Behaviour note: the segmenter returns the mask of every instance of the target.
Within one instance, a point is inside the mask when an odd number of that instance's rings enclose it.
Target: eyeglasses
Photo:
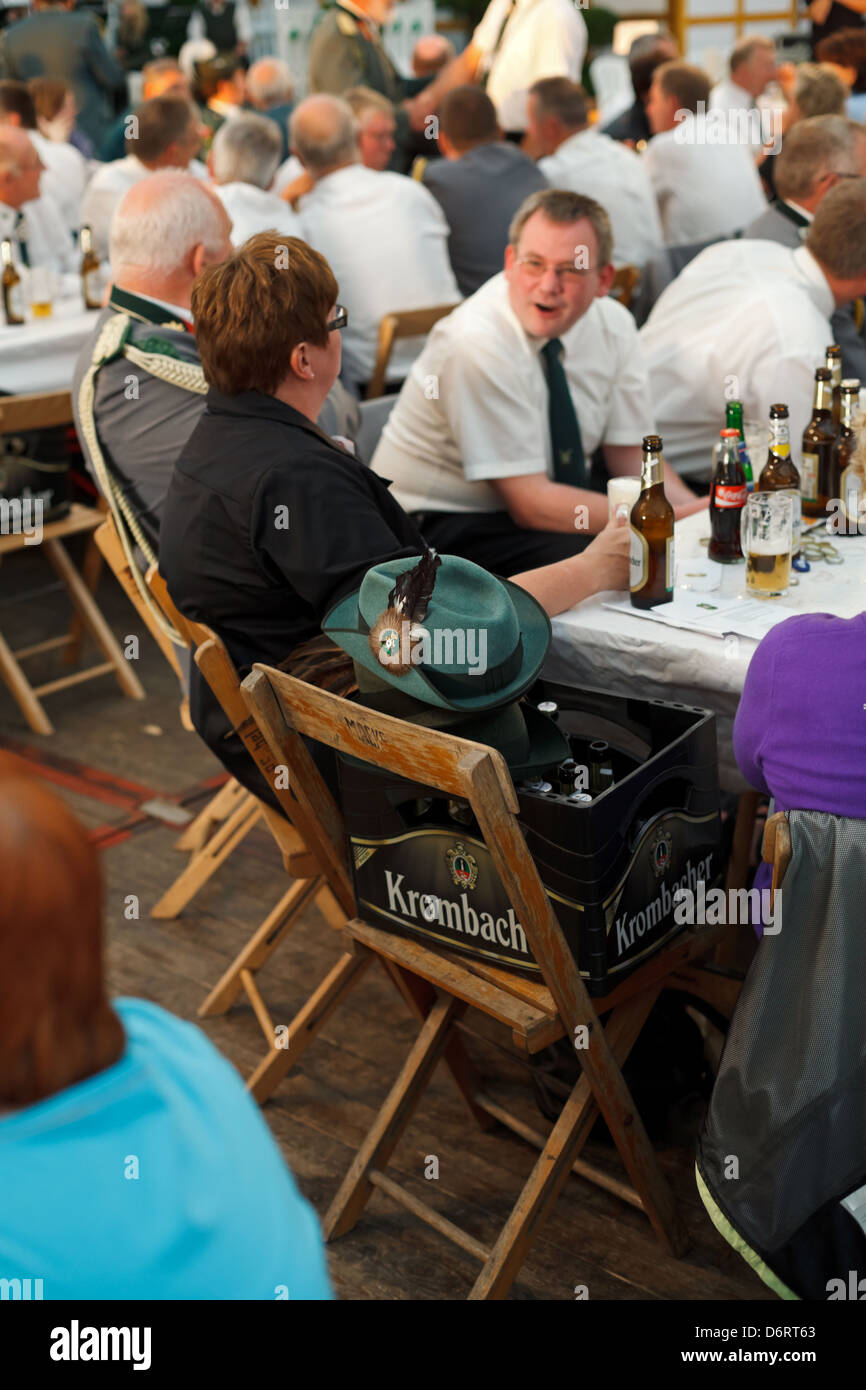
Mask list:
[[[348,322],[348,312],[344,306],[337,304],[334,318],[326,324],[326,328],[329,333],[336,330],[340,330],[347,326]]]
[[[559,280],[568,283],[573,283],[597,272],[597,268],[580,268],[571,263],[552,265],[537,256],[525,255],[516,258],[516,262],[522,269],[528,278],[535,280],[542,278],[548,269],[552,270]]]

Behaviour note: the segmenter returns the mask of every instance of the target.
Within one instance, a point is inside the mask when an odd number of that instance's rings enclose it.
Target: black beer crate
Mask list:
[[[585,767],[590,741],[606,740],[616,783],[587,803],[575,803],[556,793],[555,768],[545,774],[555,790],[546,794],[518,785],[521,824],[529,849],[590,995],[602,998],[682,928],[675,920],[676,889],[715,884],[721,872],[720,828],[715,716],[705,709],[653,700],[624,699],[540,682],[532,689],[531,702],[556,701],[560,729],[569,737],[575,762]],[[537,979],[540,972],[470,812],[431,788],[340,758],[341,801],[348,834],[359,912],[381,928],[443,945]],[[454,813],[470,817],[466,825],[454,819]]]

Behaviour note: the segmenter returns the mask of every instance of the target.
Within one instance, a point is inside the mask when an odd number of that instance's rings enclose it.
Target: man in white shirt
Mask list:
[[[749,143],[739,143],[739,122],[729,132],[705,110],[709,94],[709,80],[701,68],[676,60],[661,65],[655,72],[646,109],[653,135],[642,157],[657,198],[666,245],[675,246],[727,236],[746,225],[765,208],[766,202]],[[735,137],[720,144],[717,137],[730,133]]]
[[[376,358],[380,321],[387,313],[456,303],[460,297],[448,256],[448,224],[435,198],[416,181],[390,171],[376,172],[360,164],[356,121],[348,105],[340,99],[323,94],[308,98],[295,109],[290,122],[290,144],[312,178],[313,188],[301,201],[300,214],[304,238],[330,262],[350,319],[343,333],[343,380],[359,389],[370,380]],[[387,380],[397,382],[403,380],[422,344],[415,338],[396,343]]]
[[[789,406],[794,462],[798,461],[799,443],[811,413],[815,367],[823,365],[826,346],[834,340],[830,321],[835,309],[866,293],[866,178],[840,182],[821,202],[803,245],[795,250],[772,242],[738,239],[709,247],[690,263],[661,295],[640,335],[649,373],[658,427],[664,439],[666,457],[683,473],[709,472],[713,446],[724,423],[725,397],[742,399],[746,418],[766,422],[771,404],[782,402]]]
[[[484,85],[497,110],[500,127],[509,135],[526,131],[528,119],[527,103],[530,85],[544,77],[563,76],[579,82],[587,46],[587,29],[579,6],[570,0],[491,0],[467,47],[412,101],[410,118],[415,129],[423,130],[426,117],[435,110],[446,91],[474,80]]]
[[[611,221],[614,240],[613,265],[631,264],[641,267],[661,250],[662,232],[656,201],[643,161],[632,150],[589,125],[586,96],[581,86],[565,78],[547,78],[533,84],[529,94],[529,138],[533,149],[542,153],[538,166],[552,187],[588,194],[604,207]]]
[[[750,110],[756,107],[758,98],[777,77],[777,67],[774,42],[771,38],[755,35],[741,37],[734,47],[729,58],[729,76],[715,85],[710,94],[710,108],[723,111]]]
[[[217,131],[208,159],[208,166],[215,186],[214,190],[232,220],[232,243],[236,248],[258,232],[273,230],[288,236],[301,236],[300,221],[287,202],[270,190],[280,158],[282,144],[279,130],[273,121],[264,116],[245,113],[226,123]]]
[[[77,232],[80,222],[80,207],[87,177],[86,163],[80,152],[67,142],[51,141],[37,130],[37,114],[33,98],[25,83],[9,80],[0,81],[0,124],[15,126],[26,131],[43,164],[44,170],[40,182],[41,195],[50,199],[59,209],[64,225],[68,230]]]
[[[194,158],[201,142],[201,127],[197,109],[184,97],[166,95],[143,103],[129,118],[128,153],[125,158],[102,166],[88,185],[82,204],[82,223],[90,226],[97,252],[104,260],[108,257],[110,223],[115,208],[128,189],[155,171],[168,168],[185,169],[199,177],[206,177],[206,169]]]
[[[40,178],[44,166],[27,132],[10,125],[2,125],[0,129],[0,239],[12,242],[13,258],[19,266],[44,267],[60,272],[68,272],[76,268],[77,257],[70,235],[63,225],[57,205],[40,194]]]
[[[440,551],[461,555],[505,576],[577,554],[607,522],[607,498],[588,487],[592,455],[601,444],[611,474],[639,474],[642,436],[654,431],[653,409],[635,323],[626,309],[606,296],[613,279],[610,224],[606,212],[589,197],[548,188],[525,199],[512,222],[504,269],[434,328],[389,417],[371,466],[393,482],[392,493],[406,510],[416,514],[422,534]],[[700,507],[688,488],[669,471],[665,480],[670,502]]]

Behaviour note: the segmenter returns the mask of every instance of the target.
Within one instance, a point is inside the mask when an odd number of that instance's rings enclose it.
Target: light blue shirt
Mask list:
[[[114,1002],[128,1039],[125,1053],[114,1066],[37,1104],[0,1116],[0,1279],[41,1279],[44,1299],[331,1299],[319,1221],[299,1191],[264,1120],[236,1072],[198,1028],[141,999],[122,999]]]

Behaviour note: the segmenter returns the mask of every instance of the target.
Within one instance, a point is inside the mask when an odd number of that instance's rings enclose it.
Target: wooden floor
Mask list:
[[[179,726],[177,686],[161,656],[109,574],[101,583],[99,599],[117,636],[142,635],[137,672],[149,695],[144,704],[125,700],[110,677],[76,687],[46,701],[57,731],[51,739],[32,735],[0,682],[0,744],[35,760],[102,845],[107,885],[106,912],[110,987],[114,994],[145,996],[189,1020],[234,953],[286,888],[283,872],[270,838],[255,832],[175,923],[153,922],[149,910],[185,862],[173,847],[179,831],[138,809],[150,796],[187,797],[190,810],[198,809],[219,769],[203,744]],[[693,1238],[692,1250],[679,1262],[665,1255],[642,1214],[573,1175],[512,1290],[512,1298],[571,1300],[584,1284],[591,1300],[736,1300],[772,1297],[713,1229],[696,1193],[691,1148],[666,1149],[660,1156]],[[407,1051],[417,1027],[383,972],[370,971],[263,1111],[304,1194],[322,1215]],[[406,1186],[487,1244],[492,1243],[534,1162],[534,1152],[502,1128],[485,1135],[471,1127],[451,1082],[440,1067],[392,1162]],[[356,1228],[329,1248],[330,1270],[338,1296],[353,1299],[445,1299],[466,1297],[476,1274],[475,1262],[376,1191]],[[338,954],[338,937],[312,909],[258,979],[275,1023],[287,1023]],[[0,630],[14,648],[59,632],[65,619],[61,595],[52,591],[25,604],[14,597],[51,579],[37,552],[5,560],[0,571]],[[493,1032],[497,1043],[470,1037],[469,1049],[489,1079],[489,1091],[540,1127],[524,1069],[511,1054],[506,1033]],[[246,1077],[263,1052],[263,1038],[249,1006],[205,1023],[207,1034]],[[34,658],[27,670],[47,680],[60,664],[58,655]],[[591,1143],[586,1156],[620,1168],[610,1148]],[[139,920],[127,920],[123,907],[132,894],[140,901]],[[439,1159],[439,1179],[424,1178],[430,1155]],[[490,1032],[492,1026],[475,1016],[471,1026]]]

